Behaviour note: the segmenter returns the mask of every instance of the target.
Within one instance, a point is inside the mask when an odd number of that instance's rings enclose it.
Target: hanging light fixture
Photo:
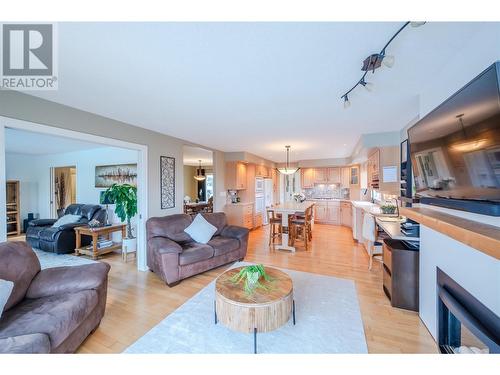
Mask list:
[[[202,167],[201,164],[201,160],[199,160],[199,167],[195,176],[194,177],[195,180],[199,181],[203,181],[207,178],[206,177],[203,173]]]
[[[297,172],[300,168],[298,167],[290,167],[289,155],[291,146],[287,145],[286,147],[285,145],[286,151],[286,163],[285,167],[277,168],[277,169],[281,174],[286,175],[291,175]]]
[[[363,61],[363,65],[361,69],[364,73],[359,81],[350,89],[346,93],[341,96],[341,99],[344,99],[344,108],[346,109],[350,107],[350,103],[348,96],[359,84],[369,91],[373,90],[373,84],[369,82],[366,82],[365,78],[369,71],[370,72],[375,73],[375,70],[381,67],[382,64],[387,67],[390,68],[394,65],[395,61],[395,57],[392,55],[386,55],[386,49],[389,45],[403,29],[410,25],[413,27],[419,27],[427,23],[423,21],[418,21],[412,22],[408,21],[402,25],[398,31],[392,36],[380,52],[380,53],[371,54]]]

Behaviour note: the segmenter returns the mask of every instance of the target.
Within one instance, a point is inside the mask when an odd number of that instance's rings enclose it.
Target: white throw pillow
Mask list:
[[[74,223],[78,222],[81,218],[82,217],[81,215],[77,215],[67,214],[58,219],[53,225],[53,227],[58,227],[67,224]]]
[[[4,308],[11,294],[14,284],[12,281],[8,281],[6,280],[0,279],[0,318],[1,318],[3,311]]]
[[[184,231],[196,242],[206,244],[212,237],[216,232],[217,228],[211,224],[199,213],[192,222]]]

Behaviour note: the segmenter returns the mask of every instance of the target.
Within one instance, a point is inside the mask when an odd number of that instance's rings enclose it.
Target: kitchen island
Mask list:
[[[294,215],[296,213],[305,213],[306,210],[314,205],[314,202],[309,201],[305,201],[300,203],[296,202],[286,202],[272,207],[272,210],[274,210],[275,214],[281,214],[283,231],[281,238],[282,238],[282,244],[277,244],[276,248],[279,250],[285,250],[295,252],[295,247],[289,246],[289,242],[288,221],[290,215]]]

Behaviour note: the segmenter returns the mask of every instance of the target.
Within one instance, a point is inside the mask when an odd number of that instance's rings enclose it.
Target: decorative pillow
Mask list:
[[[199,213],[192,222],[184,231],[195,241],[199,243],[206,244],[212,237],[217,231],[217,228],[211,224]]]
[[[81,218],[83,216],[79,215],[67,214],[58,219],[53,225],[53,227],[59,227],[66,224],[74,223],[78,222]]]
[[[6,280],[0,279],[0,318],[1,318],[3,311],[4,308],[11,294],[14,284],[12,281],[8,281]]]

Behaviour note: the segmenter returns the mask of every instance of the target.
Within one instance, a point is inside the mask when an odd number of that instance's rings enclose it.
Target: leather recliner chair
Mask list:
[[[106,212],[100,205],[80,204],[71,204],[66,209],[64,214],[82,215],[81,219],[77,222],[63,225],[58,227],[52,227],[57,219],[40,219],[31,221],[26,232],[26,240],[31,247],[45,251],[61,254],[70,253],[74,252],[76,244],[76,237],[74,228],[78,226],[83,226],[92,220],[95,219],[104,224]],[[90,244],[91,239],[87,236],[82,236],[82,246],[86,246]]]

